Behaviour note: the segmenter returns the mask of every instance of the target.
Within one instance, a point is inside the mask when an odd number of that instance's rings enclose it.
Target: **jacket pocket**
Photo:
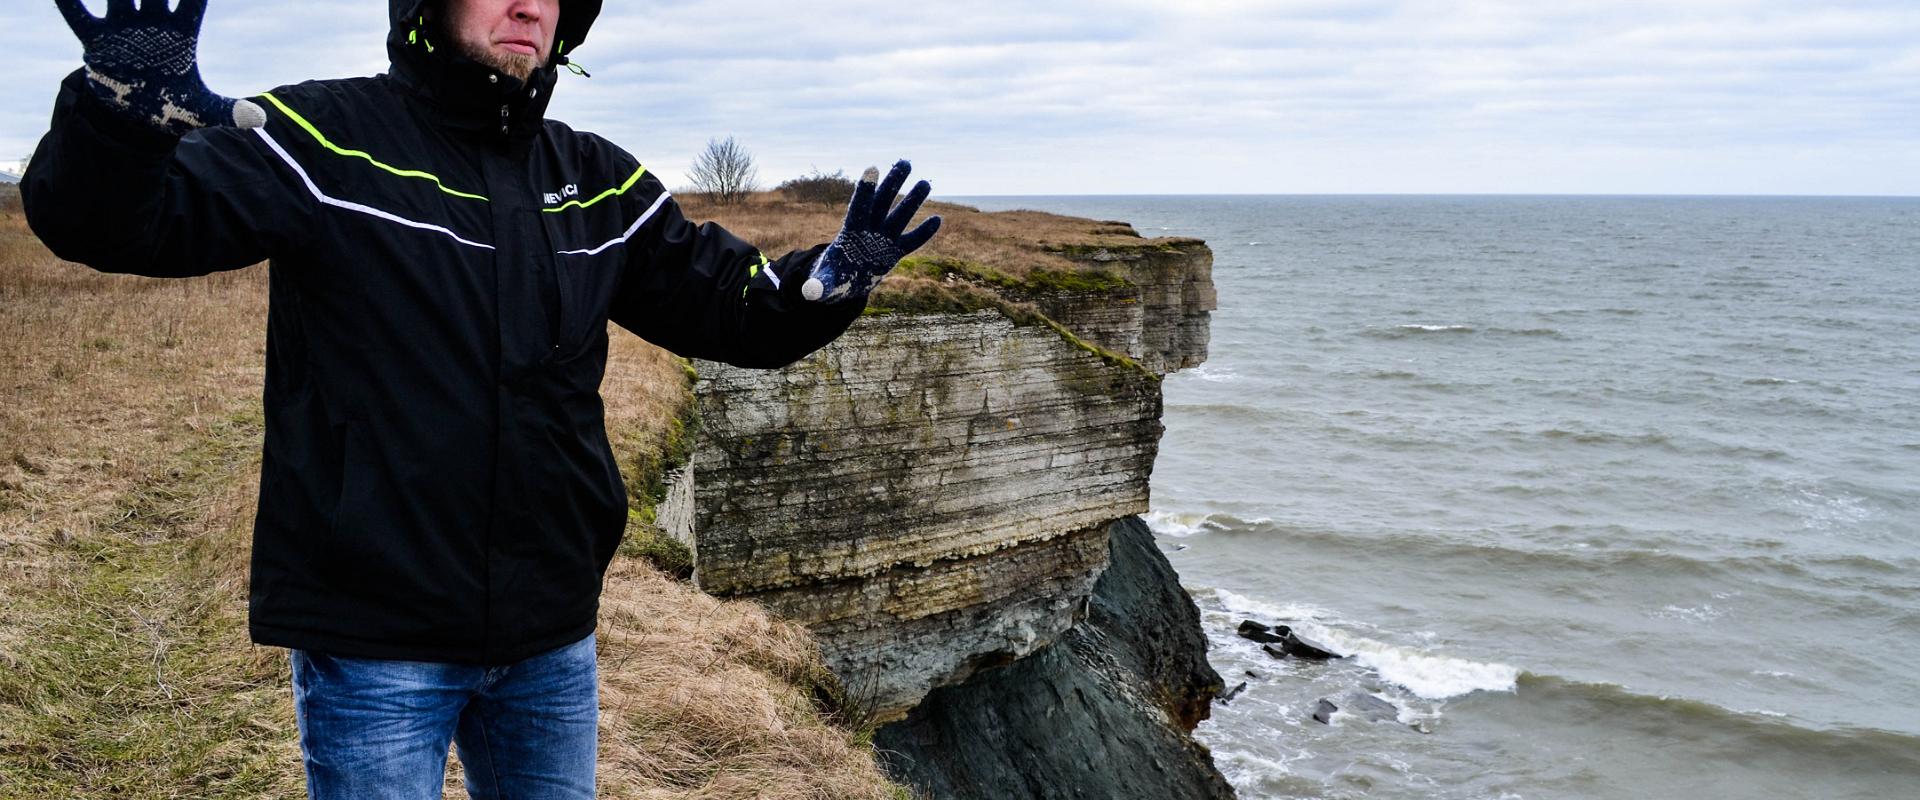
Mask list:
[[[370,555],[367,529],[372,521],[380,518],[377,495],[380,484],[362,426],[350,421],[345,426],[339,462],[338,498],[333,511],[329,535],[328,555],[338,563],[352,564]]]
[[[618,261],[607,256],[561,255],[554,259],[558,280],[561,321],[560,336],[554,356],[556,360],[566,360],[593,350],[604,335],[608,317],[608,308],[618,276]]]

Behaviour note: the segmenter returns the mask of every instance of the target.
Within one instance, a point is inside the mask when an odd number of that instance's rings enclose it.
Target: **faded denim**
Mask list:
[[[458,746],[469,796],[478,800],[593,800],[595,793],[598,692],[594,635],[580,641],[501,667],[334,657],[302,650],[291,650],[295,706],[310,797],[314,800],[438,800],[442,795],[449,743]]]

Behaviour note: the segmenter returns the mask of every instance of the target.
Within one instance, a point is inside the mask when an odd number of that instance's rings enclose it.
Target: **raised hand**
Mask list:
[[[934,216],[909,233],[905,229],[931,191],[930,183],[921,180],[895,208],[895,198],[911,170],[909,162],[898,160],[886,178],[876,189],[877,170],[869,170],[856,186],[842,230],[816,262],[802,288],[802,295],[809,301],[836,303],[852,298],[865,299],[877,282],[905,256],[927,243],[940,228],[941,218]]]
[[[167,0],[144,0],[136,11],[135,0],[109,0],[105,18],[94,17],[78,0],[54,0],[83,46],[89,84],[97,94],[132,118],[176,135],[207,126],[260,127],[266,123],[265,113],[254,103],[216,95],[205,86],[197,65],[197,40],[208,0],[180,0],[177,12],[168,10]]]

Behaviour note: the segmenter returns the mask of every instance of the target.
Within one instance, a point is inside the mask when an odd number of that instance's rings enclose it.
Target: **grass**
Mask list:
[[[303,787],[284,650],[252,646],[245,632],[247,562],[258,472],[266,287],[264,267],[177,282],[104,275],[55,259],[27,232],[7,187],[0,187],[0,385],[0,798],[240,798],[301,796]],[[601,796],[643,798],[891,798],[905,796],[874,767],[869,731],[830,704],[835,691],[808,632],[749,603],[710,598],[639,557],[621,556],[607,576],[601,625],[602,725],[600,768]],[[637,488],[630,536],[644,536],[659,466],[683,458],[690,433],[685,362],[617,332],[605,385],[607,424],[629,486]],[[446,796],[463,797],[456,758]]]
[[[928,201],[919,216],[942,215],[942,231],[915,256],[934,262],[961,265],[976,278],[1004,288],[1041,291],[1051,286],[1066,288],[1083,284],[1109,290],[1125,280],[1080,257],[1104,250],[1111,252],[1171,247],[1185,239],[1144,239],[1127,223],[1084,219],[1028,210],[989,212],[958,204]],[[845,208],[787,201],[774,192],[753,195],[744,203],[720,207],[695,194],[677,197],[689,219],[714,220],[757,245],[771,257],[831,240],[842,225]]]
[[[1000,311],[1017,325],[1044,325],[1074,346],[1098,356],[1106,363],[1160,380],[1133,359],[1081,338],[1041,312],[1032,301],[1053,294],[1127,295],[1135,288],[1128,280],[1092,258],[1100,252],[1173,248],[1191,240],[1169,238],[1143,239],[1128,223],[1085,219],[1027,210],[985,213],[968,206],[929,201],[920,216],[942,215],[942,231],[923,249],[905,259],[876,286],[865,313],[871,315],[910,313],[966,313],[990,309]],[[775,192],[762,192],[741,203],[721,207],[695,194],[678,198],[689,219],[716,221],[762,248],[771,257],[831,240],[843,223],[845,210],[786,200]]]

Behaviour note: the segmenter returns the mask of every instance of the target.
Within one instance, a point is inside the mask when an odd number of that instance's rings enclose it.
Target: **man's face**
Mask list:
[[[544,65],[551,48],[559,17],[559,0],[447,0],[447,30],[463,54],[472,59],[523,81],[536,69]]]

